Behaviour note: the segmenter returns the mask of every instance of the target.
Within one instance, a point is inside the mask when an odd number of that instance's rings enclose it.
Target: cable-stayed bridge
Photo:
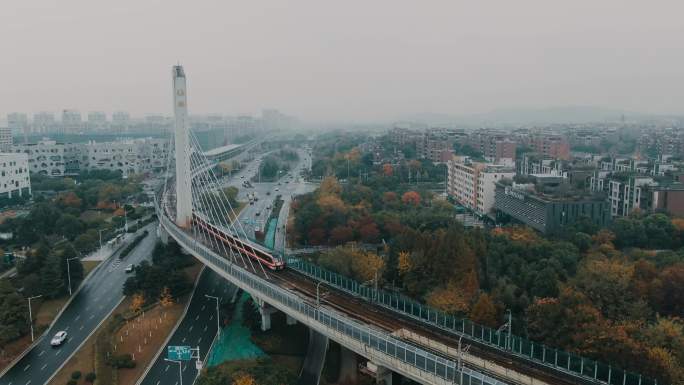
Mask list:
[[[206,159],[187,123],[187,94],[185,74],[182,67],[176,65],[173,69],[174,110],[176,119],[174,168],[169,156],[165,181],[155,200],[162,238],[173,240],[206,265],[237,286],[248,292],[259,305],[264,329],[270,327],[270,314],[276,310],[286,313],[289,321],[298,321],[373,362],[378,368],[378,380],[391,385],[393,371],[423,384],[527,384],[595,384],[650,385],[654,382],[600,363],[528,341],[503,331],[490,329],[459,318],[436,311],[402,296],[358,283],[295,258],[279,255],[250,241],[243,228],[213,171],[214,164]],[[326,293],[323,299],[319,295],[322,288]]]

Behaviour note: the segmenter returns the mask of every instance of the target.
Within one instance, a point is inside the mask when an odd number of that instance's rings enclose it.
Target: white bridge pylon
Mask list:
[[[185,73],[182,66],[178,65],[173,67],[172,75],[173,79],[174,112],[175,118],[175,128],[174,137],[175,141],[176,197],[176,223],[179,227],[187,229],[191,227],[192,211],[192,196],[191,185],[192,181],[190,156],[191,152],[189,134],[187,103],[187,93]]]

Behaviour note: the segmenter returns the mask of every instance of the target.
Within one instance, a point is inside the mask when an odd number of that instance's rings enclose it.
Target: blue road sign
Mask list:
[[[192,355],[190,346],[167,346],[167,357],[169,360],[184,361],[191,360]]]

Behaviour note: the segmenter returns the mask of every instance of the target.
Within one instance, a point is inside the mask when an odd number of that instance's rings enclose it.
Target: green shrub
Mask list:
[[[93,372],[88,372],[85,377],[85,381],[90,383],[94,383],[94,382],[97,377],[95,373]]]
[[[136,362],[132,358],[131,354],[124,354],[112,356],[109,360],[109,365],[113,367],[118,369],[123,368],[133,368],[136,366]]]
[[[71,377],[73,380],[77,380],[81,378],[82,374],[80,371],[74,371],[73,373],[72,371]]]
[[[73,379],[72,379],[68,381],[67,381],[66,385],[77,385],[77,381]]]

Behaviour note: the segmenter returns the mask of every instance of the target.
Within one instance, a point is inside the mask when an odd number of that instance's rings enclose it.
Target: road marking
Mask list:
[[[200,315],[198,314],[195,319],[196,322],[198,320]]]
[[[23,371],[27,371],[31,366],[29,363],[23,370]]]
[[[205,325],[205,327],[203,331],[206,332],[208,328],[208,325]]]
[[[213,318],[213,315],[210,315],[209,321],[210,319],[210,322]]]
[[[44,350],[42,351],[38,354],[38,357],[42,356],[45,352]]]
[[[78,331],[83,330],[84,326],[85,325],[81,325],[79,329],[80,330]]]
[[[191,332],[194,327],[194,325],[191,325],[189,328],[189,332]]]
[[[206,307],[204,304],[201,308],[201,311],[204,311]]]
[[[79,320],[81,316],[79,314],[75,319],[75,321],[78,321]]]
[[[47,364],[44,364],[41,368],[40,370],[42,371],[43,370],[47,367]]]
[[[89,318],[89,319],[93,319],[94,318],[94,314],[92,314]]]
[[[186,341],[186,337],[183,337],[182,341],[180,342],[184,343]]]
[[[31,380],[30,380],[25,384],[28,385],[31,383]]]
[[[169,368],[169,365],[167,365],[164,371],[167,372]]]
[[[160,385],[160,380],[158,380],[155,385]]]
[[[67,326],[65,329],[65,331],[68,331],[70,327],[71,326]]]
[[[56,350],[58,351],[55,353],[55,356],[59,355],[61,353],[61,349],[60,350]]]
[[[200,337],[197,343],[198,343],[198,346],[201,342],[202,340],[202,337]]]

